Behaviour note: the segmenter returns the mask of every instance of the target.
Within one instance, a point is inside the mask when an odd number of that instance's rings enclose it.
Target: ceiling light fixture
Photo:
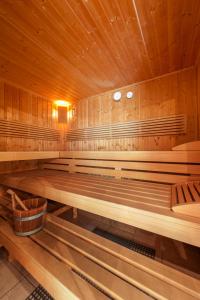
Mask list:
[[[121,95],[122,96],[120,91],[118,91],[113,94],[113,98],[115,101],[119,101],[121,99]]]
[[[127,92],[127,96],[126,94],[127,98],[128,99],[134,98],[133,97],[134,95],[132,91]]]
[[[55,103],[54,104],[57,106],[66,107],[68,107],[72,104],[70,102],[63,100],[57,100],[53,102]]]

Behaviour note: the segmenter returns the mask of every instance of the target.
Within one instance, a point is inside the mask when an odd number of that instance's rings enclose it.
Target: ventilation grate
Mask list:
[[[28,300],[54,300],[54,298],[40,285],[25,299]]]
[[[125,239],[118,236],[110,233],[106,231],[102,230],[98,228],[96,228],[92,231],[96,234],[110,240],[123,246],[129,249],[144,255],[153,259],[155,259],[155,249],[148,247],[145,246],[135,242],[134,241]]]
[[[72,271],[82,278],[84,280],[87,282],[102,293],[103,294],[111,300],[115,300],[109,295],[102,289],[98,286],[91,280],[89,279],[81,273],[74,269],[72,269]]]

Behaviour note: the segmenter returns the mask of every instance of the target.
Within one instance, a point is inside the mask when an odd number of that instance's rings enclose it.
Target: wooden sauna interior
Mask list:
[[[191,300],[200,299],[200,0],[0,0],[0,7],[0,299],[32,300],[36,299],[77,300],[153,300]],[[42,288],[48,296],[40,294],[40,298],[21,293],[22,289],[14,286],[6,290],[14,275],[6,276],[4,263],[11,269],[17,265],[24,270],[27,278],[33,278],[37,283],[35,289]],[[44,221],[40,227],[36,227],[29,210],[25,218],[14,191],[26,207],[27,199],[39,199],[37,205],[47,200],[47,214],[37,217]],[[16,217],[17,209],[20,216]]]

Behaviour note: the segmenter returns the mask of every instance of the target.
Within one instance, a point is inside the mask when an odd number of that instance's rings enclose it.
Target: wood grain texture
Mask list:
[[[0,239],[4,246],[9,252],[12,256],[15,259],[22,265],[24,266],[27,271],[31,273],[34,278],[43,285],[46,290],[56,299],[57,298],[61,300],[69,299],[76,300],[107,300],[109,299],[105,296],[75,273],[65,264],[52,255],[35,243],[30,239],[26,237],[20,238],[15,235],[10,225],[1,218],[0,219]]]
[[[0,134],[0,151],[52,151],[61,150],[61,142],[56,138],[64,126],[58,123],[58,120],[53,115],[53,106],[52,102],[45,98],[40,97],[28,92],[5,83],[6,82],[1,81],[0,86],[0,130],[2,134]],[[47,140],[47,138],[51,138],[51,136],[57,140]],[[18,132],[20,136],[16,136]],[[3,134],[8,136],[3,136]]]
[[[197,89],[197,103],[198,119],[198,138],[200,141],[200,57],[199,55],[199,60],[196,66],[196,71],[197,85],[196,83]]]
[[[24,191],[49,199],[71,206],[133,226],[196,246],[200,247],[200,222],[198,218],[172,212],[170,208],[170,186],[158,183],[142,182],[134,181],[123,180],[97,177],[99,176],[80,174],[71,174],[66,172],[53,170],[36,170],[18,173],[14,173],[10,175],[1,176],[1,184]],[[142,195],[142,190],[146,193]]]
[[[68,151],[60,151],[60,159],[55,159],[43,164],[43,168],[49,169],[60,170],[72,173],[93,174],[114,177],[119,179],[124,178],[134,179],[146,181],[151,181],[167,183],[174,183],[190,181],[199,178],[200,174],[200,155],[199,151],[127,151]]]
[[[153,136],[165,136],[182,135],[186,133],[186,119],[184,115],[176,115],[174,116],[166,116],[162,118],[158,118],[136,121],[120,123],[115,123],[108,125],[103,125],[95,127],[91,127],[80,129],[71,130],[66,133],[65,137],[65,141],[73,141],[94,140],[105,139],[124,138],[137,137],[146,136],[144,137]]]
[[[172,190],[172,202],[171,206],[173,211],[176,212],[197,217],[199,218],[200,216],[200,182],[198,181],[193,181],[189,182],[175,185],[173,185]]]
[[[60,142],[61,136],[58,130],[49,128],[47,127],[42,127],[34,125],[32,125],[17,121],[13,121],[1,120],[0,118],[0,136],[3,137],[19,138],[36,140],[51,141],[56,141]]]
[[[200,140],[196,141],[195,141],[183,144],[177,146],[172,148],[172,150],[177,151],[200,151]]]
[[[39,0],[19,1],[6,0],[0,2],[0,32],[1,38],[0,51],[1,77],[49,98],[76,100],[129,84],[150,78],[176,70],[193,65],[198,54],[200,39],[200,32],[198,24],[200,15],[200,4],[198,0],[176,0],[160,1],[132,0],[122,1],[118,0],[110,1],[89,1],[75,0],[65,1],[61,0],[43,1]]]
[[[91,280],[98,288],[103,290],[107,295],[111,297],[115,300],[127,300],[132,297],[141,300],[152,300],[152,297],[148,295],[134,286],[124,280],[117,275],[117,276],[105,268],[81,254],[81,253],[69,245],[63,243],[63,240],[56,239],[46,232],[42,232],[37,235],[33,236],[33,240],[37,243],[43,247],[49,252],[65,263],[75,271],[84,276],[89,280]]]
[[[57,151],[50,151],[36,152],[38,151],[30,152],[32,151],[26,152],[21,152],[17,151],[19,152],[0,152],[0,162],[18,161],[25,160],[29,160],[46,159],[55,158],[59,158],[59,152]]]
[[[185,114],[187,118],[187,134],[178,136],[168,135],[170,136],[160,136],[156,135],[148,137],[137,137],[127,138],[129,137],[95,140],[91,139],[87,141],[69,141],[65,143],[65,149],[70,150],[96,150],[101,151],[112,150],[123,150],[127,151],[134,150],[171,150],[173,146],[195,140],[197,140],[198,133],[197,118],[197,101],[196,78],[196,68],[191,68],[173,74],[141,83],[137,85],[133,85],[119,89],[122,94],[122,99],[118,102],[113,101],[113,96],[114,90],[109,92],[81,100],[77,105],[76,113],[67,130],[79,130],[90,127],[112,126],[116,123],[121,123],[145,120],[152,118],[160,118],[180,114]],[[126,94],[129,90],[134,92],[134,99],[130,100],[126,99]]]
[[[62,130],[64,126],[59,124],[56,118],[53,117],[53,110],[54,108],[52,102],[45,98],[36,95],[31,92],[15,87],[0,80],[0,152],[29,151],[56,151],[62,149],[62,141],[58,139],[58,134],[62,136]],[[5,162],[0,163],[0,173],[9,172],[13,170],[24,170],[37,168],[37,160],[33,161]],[[26,155],[23,159],[27,159]]]
[[[178,271],[158,262],[126,248],[118,244],[97,235],[91,232],[52,215],[48,215],[48,221],[45,228],[45,232],[81,253],[87,257],[108,269],[119,276],[138,287],[157,299],[180,298],[187,299],[187,297],[195,297],[200,298],[199,289],[199,281]]]
[[[108,160],[123,161],[127,161],[150,162],[154,162],[177,163],[193,163],[200,164],[200,158],[199,151],[158,151],[127,151],[129,152],[123,151],[60,151],[60,158],[86,159]]]
[[[38,160],[28,160],[26,161],[10,161],[0,162],[0,174],[8,173],[12,173],[14,170],[14,172],[18,172],[26,170],[30,170],[37,169],[39,164],[38,165]]]

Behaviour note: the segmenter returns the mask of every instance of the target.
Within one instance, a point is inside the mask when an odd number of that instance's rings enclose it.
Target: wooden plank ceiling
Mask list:
[[[25,88],[51,99],[64,99],[73,101],[109,90],[157,76],[193,65],[197,57],[200,41],[200,0],[194,0],[50,0],[1,0],[0,5],[0,77]]]

